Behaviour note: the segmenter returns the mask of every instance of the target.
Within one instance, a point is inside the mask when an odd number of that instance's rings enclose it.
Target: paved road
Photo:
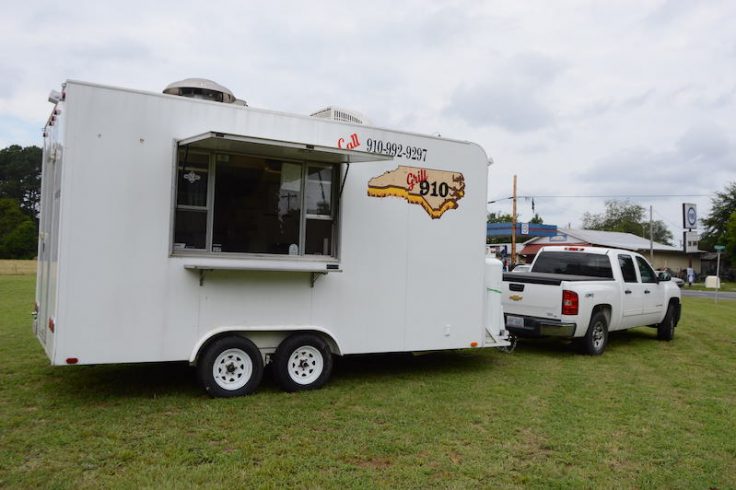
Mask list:
[[[690,290],[686,287],[682,287],[681,292],[683,297],[703,297],[714,298],[714,291],[706,291]],[[736,292],[726,292],[720,291],[718,294],[718,299],[721,300],[721,299],[736,300]]]

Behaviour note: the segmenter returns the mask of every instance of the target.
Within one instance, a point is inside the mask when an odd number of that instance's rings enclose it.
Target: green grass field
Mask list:
[[[255,396],[236,399],[211,399],[195,384],[192,369],[182,364],[51,367],[31,331],[34,276],[0,276],[0,488],[188,488],[192,487],[409,488],[736,488],[736,302],[685,298],[683,318],[672,343],[656,341],[654,330],[644,328],[612,335],[608,351],[599,359],[577,355],[568,344],[552,341],[522,342],[512,355],[493,350],[449,352],[416,356],[370,356],[338,360],[332,381],[322,390],[297,394],[282,394],[269,379]]]
[[[722,280],[721,283],[720,291],[732,292],[736,291],[736,283]],[[712,292],[716,290],[712,288],[706,288],[703,282],[700,283],[695,283],[691,286],[685,285],[684,284],[683,289],[691,289]]]

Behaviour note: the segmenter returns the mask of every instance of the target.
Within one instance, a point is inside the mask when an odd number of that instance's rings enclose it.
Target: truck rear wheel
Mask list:
[[[230,397],[246,395],[254,392],[259,385],[263,375],[263,361],[260,351],[249,339],[238,336],[231,336],[218,339],[207,347],[197,366],[199,378],[206,391],[211,395],[217,397]]]
[[[590,355],[601,355],[604,351],[607,345],[608,339],[608,321],[606,315],[601,311],[597,311],[592,317],[587,331],[582,340],[582,348],[584,353]]]
[[[277,348],[273,360],[273,370],[276,381],[285,391],[291,392],[321,388],[327,381],[331,373],[333,362],[331,353],[325,341],[317,335],[301,333],[297,333],[285,339]]]
[[[675,314],[674,309],[672,305],[670,305],[667,310],[666,314],[662,322],[657,325],[657,338],[660,340],[670,341],[674,339],[675,325]]]

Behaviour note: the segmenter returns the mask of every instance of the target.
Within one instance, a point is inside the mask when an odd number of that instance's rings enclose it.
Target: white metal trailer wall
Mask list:
[[[69,82],[66,87],[64,154],[65,169],[61,185],[63,225],[60,238],[59,305],[57,316],[57,345],[52,362],[62,365],[68,357],[77,357],[80,363],[138,362],[188,359],[198,341],[216,328],[318,326],[332,333],[343,353],[353,353],[471,347],[471,341],[483,345],[485,209],[488,161],[482,149],[473,144],[158,94]],[[351,164],[340,206],[340,262],[342,270],[318,278],[312,289],[309,273],[248,271],[208,271],[201,286],[199,273],[183,268],[192,258],[171,255],[170,229],[172,221],[175,141],[210,131],[335,147],[338,140],[356,133],[362,142],[370,138],[428,147],[426,163],[403,160]],[[467,189],[457,208],[434,220],[419,206],[397,197],[368,197],[367,180],[403,165],[462,172]]]

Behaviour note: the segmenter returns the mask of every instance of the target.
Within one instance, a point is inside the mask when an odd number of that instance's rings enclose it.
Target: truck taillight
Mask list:
[[[579,307],[578,294],[572,291],[563,290],[562,297],[562,315],[577,315]]]

